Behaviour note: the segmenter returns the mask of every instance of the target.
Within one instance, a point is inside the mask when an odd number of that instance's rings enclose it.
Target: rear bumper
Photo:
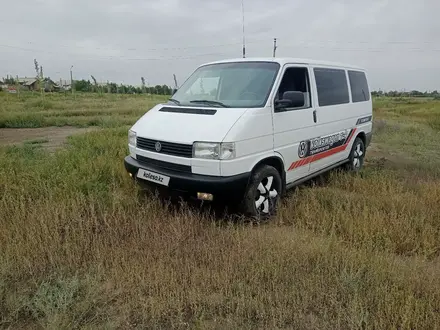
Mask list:
[[[143,183],[165,188],[185,194],[188,194],[192,197],[196,197],[197,192],[209,193],[213,195],[214,199],[231,200],[241,200],[244,195],[250,175],[250,173],[245,173],[233,176],[224,177],[220,176],[212,176],[189,173],[181,172],[168,169],[160,168],[152,164],[140,162],[130,156],[126,156],[124,160],[125,169],[130,173],[138,180],[142,180]],[[145,180],[136,178],[136,176],[140,168],[159,174],[170,177],[168,187]]]

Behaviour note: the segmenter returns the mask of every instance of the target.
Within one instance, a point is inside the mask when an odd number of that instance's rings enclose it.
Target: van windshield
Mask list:
[[[199,68],[189,77],[172,97],[175,103],[186,106],[199,106],[201,105],[209,107],[262,107],[266,102],[279,69],[280,65],[274,62],[233,62],[229,63],[222,63],[203,66]]]

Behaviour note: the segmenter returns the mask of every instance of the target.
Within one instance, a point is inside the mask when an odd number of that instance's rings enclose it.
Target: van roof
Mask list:
[[[299,64],[318,65],[336,67],[350,68],[365,71],[365,69],[361,67],[354,65],[328,61],[317,60],[313,59],[299,58],[291,58],[285,57],[287,58],[269,57],[252,57],[248,58],[235,58],[227,59],[206,63],[200,66],[223,63],[240,62],[273,62],[278,63],[282,66],[286,64]]]

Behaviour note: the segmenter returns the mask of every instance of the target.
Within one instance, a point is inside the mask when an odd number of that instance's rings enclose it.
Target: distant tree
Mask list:
[[[19,83],[11,76],[7,75],[7,77],[3,79],[4,83],[8,85],[16,85],[14,84]]]
[[[410,93],[411,96],[422,96],[425,95],[421,92],[416,90],[412,90]]]
[[[110,84],[109,82],[110,92],[112,93],[116,93],[117,91],[117,86],[116,84],[111,82]]]
[[[171,95],[172,93],[172,89],[169,87],[171,86],[165,85],[162,86],[163,95]]]
[[[91,74],[92,81],[93,79],[94,86],[94,90],[99,93],[100,93],[100,89],[97,82],[96,78],[92,75]]]
[[[35,58],[34,61],[34,65],[36,73],[36,79],[39,79],[40,72],[39,67],[38,61]]]
[[[43,71],[38,62],[35,58],[34,61],[34,68],[35,66],[37,84],[37,88],[40,88],[41,95],[44,96],[42,83],[43,81]]]
[[[145,83],[145,78],[143,77],[141,77],[142,89],[142,93],[145,93],[146,88],[144,87],[146,86]]]
[[[74,82],[74,86],[76,91],[84,92],[88,92],[92,91],[92,87],[90,82],[88,79],[87,81],[83,79],[81,80],[75,80]]]

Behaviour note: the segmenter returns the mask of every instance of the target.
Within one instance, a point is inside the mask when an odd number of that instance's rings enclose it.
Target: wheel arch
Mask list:
[[[283,192],[284,192],[286,184],[286,173],[284,165],[284,162],[281,156],[275,154],[270,156],[269,156],[258,161],[253,167],[251,171],[252,174],[259,168],[264,165],[266,165],[273,166],[279,173],[281,177],[282,183]]]
[[[356,136],[356,138],[359,137],[363,142],[366,147],[366,145],[367,140],[366,133],[364,131],[360,131]]]

